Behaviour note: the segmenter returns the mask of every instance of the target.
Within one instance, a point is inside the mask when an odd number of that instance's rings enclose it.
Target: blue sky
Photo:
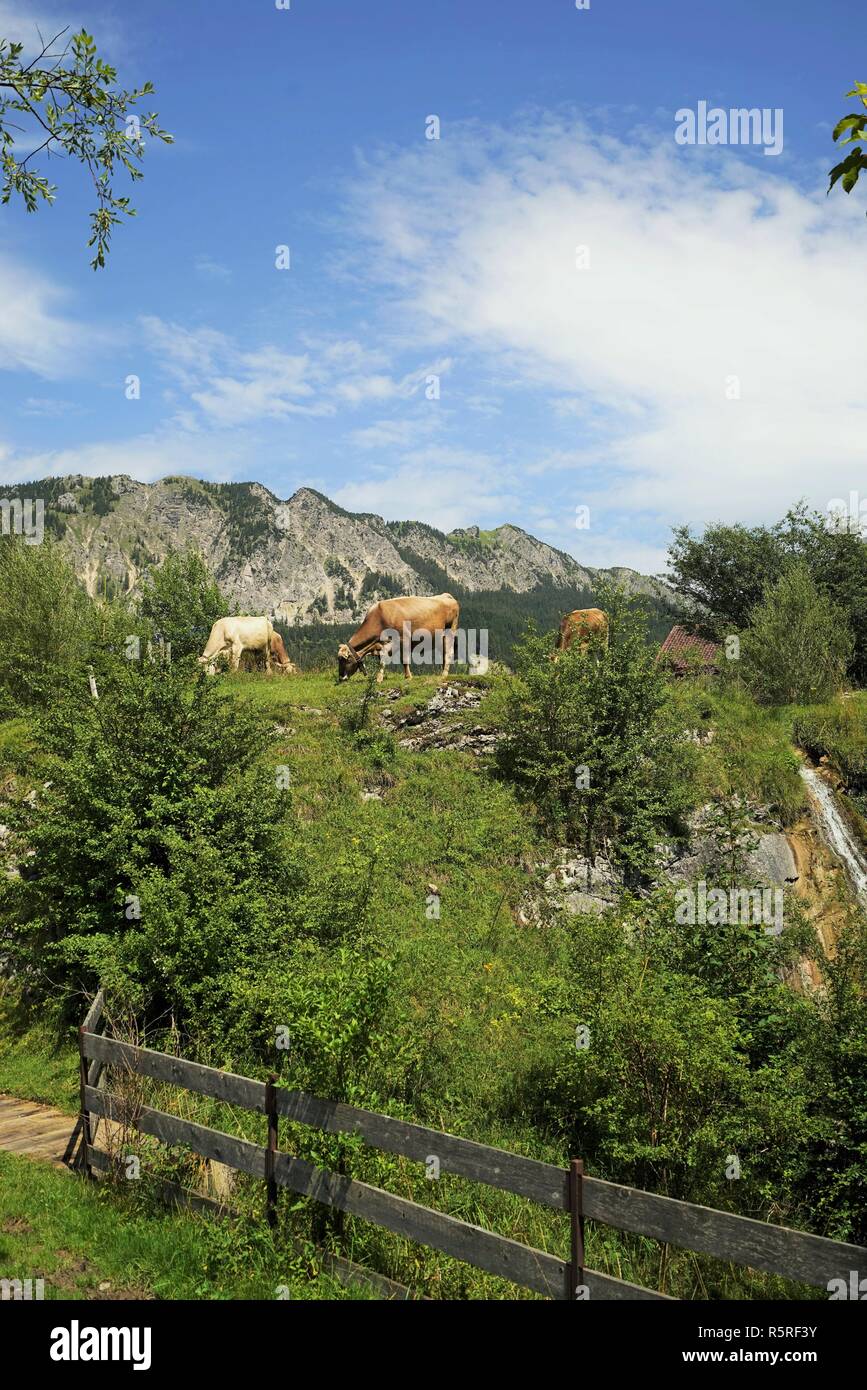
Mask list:
[[[81,169],[54,161],[47,170],[59,189],[56,205],[28,218],[19,207],[0,208],[0,483],[65,472],[259,479],[281,496],[311,484],[350,508],[443,526],[513,522],[590,563],[660,568],[672,524],[774,520],[802,494],[818,506],[867,486],[863,369],[867,190],[825,198],[833,122],[854,103],[843,95],[866,71],[864,14],[841,1],[592,0],[588,11],[567,0],[418,0],[293,0],[287,11],[266,0],[156,0],[148,6],[0,0],[0,31],[12,38],[84,23],[130,85],[149,77],[174,146],[147,148],[144,181],[132,191],[139,218],[118,230],[107,270],[93,274],[85,245],[91,198]],[[756,145],[680,146],[674,141],[675,111],[698,105],[783,110],[783,152],[773,157]],[[275,268],[276,247],[290,246],[290,269]],[[141,399],[126,399],[124,381],[139,376]],[[440,140],[425,139],[430,115],[440,118]],[[590,526],[576,528],[576,508],[589,507]]]

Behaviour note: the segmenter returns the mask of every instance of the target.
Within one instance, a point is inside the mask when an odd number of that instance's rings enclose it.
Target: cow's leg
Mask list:
[[[443,679],[447,678],[449,674],[450,664],[453,659],[455,635],[457,631],[458,618],[455,618],[444,631],[444,650]]]
[[[412,643],[412,632],[410,622],[405,620],[403,624],[403,629],[401,637],[401,655],[405,679],[412,679],[412,674],[410,666]]]
[[[244,649],[243,645],[239,639],[235,639],[232,643],[231,647],[230,664],[231,671],[236,672],[239,668],[242,654]]]
[[[272,671],[270,639],[269,641],[266,636],[265,651],[265,670],[267,675],[271,675]]]

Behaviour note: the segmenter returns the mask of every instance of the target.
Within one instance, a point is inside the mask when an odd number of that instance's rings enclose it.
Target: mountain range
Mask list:
[[[586,599],[605,578],[667,604],[672,596],[664,584],[628,568],[594,569],[509,523],[487,531],[473,526],[444,533],[420,521],[391,522],[373,514],[348,512],[312,488],[303,487],[283,501],[258,482],[214,483],[172,475],[150,485],[122,475],[100,478],[71,475],[19,485],[18,496],[44,499],[46,525],[59,539],[89,593],[135,594],[144,575],[173,549],[194,547],[201,551],[232,607],[239,612],[269,612],[290,627],[312,623],[353,624],[374,600],[407,592],[432,593],[453,589],[457,596],[497,592],[530,597],[536,590],[554,591],[564,611],[572,595]]]

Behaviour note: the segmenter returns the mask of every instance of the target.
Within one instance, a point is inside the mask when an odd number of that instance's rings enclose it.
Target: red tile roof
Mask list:
[[[700,637],[688,631],[680,625],[674,625],[660,648],[659,657],[667,656],[676,669],[686,669],[698,657],[705,669],[716,669],[718,665],[717,658],[722,645]]]

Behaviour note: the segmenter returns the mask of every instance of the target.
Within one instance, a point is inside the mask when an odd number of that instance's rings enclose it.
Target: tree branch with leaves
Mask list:
[[[75,158],[87,169],[94,186],[97,206],[90,217],[91,235],[87,244],[95,250],[90,264],[95,269],[105,266],[113,229],[123,218],[137,215],[128,197],[114,195],[115,175],[124,168],[133,182],[144,177],[140,165],[145,149],[144,134],[170,144],[174,138],[159,127],[157,113],[136,114],[131,107],[154,90],[150,81],[131,91],[117,86],[117,70],[99,57],[93,37],[83,29],[64,42],[65,29],[46,42],[40,37],[40,52],[25,64],[22,44],[0,38],[0,202],[8,204],[14,194],[20,196],[28,213],[55,200],[56,188],[31,163],[40,156]],[[17,148],[33,145],[19,158]]]
[[[845,192],[850,193],[857,183],[861,170],[867,168],[867,156],[856,142],[867,139],[867,83],[856,82],[855,87],[848,92],[847,96],[858,96],[864,110],[847,114],[838,122],[833,131],[833,139],[843,145],[851,144],[855,146],[846,157],[829,172],[829,192],[839,180]]]

